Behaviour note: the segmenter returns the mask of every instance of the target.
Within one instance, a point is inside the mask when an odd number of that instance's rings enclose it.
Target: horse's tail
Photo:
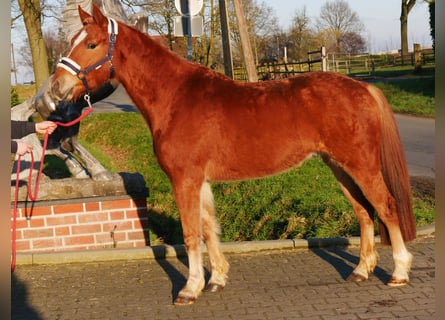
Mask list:
[[[380,159],[383,176],[388,189],[396,201],[397,207],[397,211],[400,228],[404,241],[408,241],[413,240],[416,236],[416,228],[415,224],[412,204],[411,189],[407,164],[401,140],[394,116],[384,95],[379,89],[369,84],[368,90],[376,100],[381,110],[381,127],[382,133],[380,145]],[[388,231],[382,222],[379,219],[379,227],[381,243],[386,244],[390,244],[390,240]]]

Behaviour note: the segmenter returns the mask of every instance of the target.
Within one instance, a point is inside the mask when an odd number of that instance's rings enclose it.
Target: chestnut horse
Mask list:
[[[189,263],[189,273],[186,285],[179,293],[174,302],[179,305],[192,304],[202,291],[220,291],[226,284],[229,266],[219,247],[218,225],[215,216],[210,181],[229,181],[265,177],[294,168],[313,155],[319,155],[332,170],[347,198],[351,202],[360,224],[361,240],[359,264],[348,279],[355,281],[365,281],[378,263],[375,245],[373,215],[375,210],[384,227],[381,231],[382,242],[391,242],[394,262],[394,270],[388,285],[399,286],[408,283],[412,256],[406,249],[405,242],[414,239],[416,235],[407,166],[398,131],[393,115],[383,94],[375,87],[334,73],[324,72],[309,73],[293,78],[255,83],[237,82],[208,68],[184,60],[136,29],[106,17],[95,6],[92,16],[79,8],[83,29],[75,36],[69,58],[62,58],[53,77],[52,92],[56,100],[75,100],[113,78],[117,79],[125,88],[145,119],[152,134],[154,150],[159,163],[170,179],[179,211]],[[206,287],[200,245],[202,239],[207,245],[211,268],[211,276]]]

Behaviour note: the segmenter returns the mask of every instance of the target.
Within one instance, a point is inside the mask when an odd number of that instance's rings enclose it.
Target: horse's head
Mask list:
[[[104,16],[96,5],[94,5],[92,17],[79,6],[78,9],[80,18],[83,24],[83,28],[78,33],[72,40],[72,47],[68,57],[63,58],[59,61],[57,69],[52,78],[51,85],[52,96],[57,104],[59,101],[68,100],[75,101],[85,93],[88,94],[96,89],[113,77],[113,66],[112,61],[114,46],[117,34],[117,22]]]

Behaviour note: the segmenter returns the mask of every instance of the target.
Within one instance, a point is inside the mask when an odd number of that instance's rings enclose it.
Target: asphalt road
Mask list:
[[[422,118],[396,114],[396,118],[404,147],[407,159],[410,176],[415,176],[435,178],[435,119]],[[137,110],[133,102],[128,96],[124,88],[120,85],[114,93],[107,98],[94,104],[95,112],[135,112]]]

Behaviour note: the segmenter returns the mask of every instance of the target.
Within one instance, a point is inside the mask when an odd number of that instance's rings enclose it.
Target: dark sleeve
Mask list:
[[[11,141],[11,153],[16,153],[18,148],[18,145],[16,141]]]
[[[36,131],[35,123],[27,121],[17,121],[11,120],[11,139],[18,139],[23,137],[29,134],[37,132]]]

